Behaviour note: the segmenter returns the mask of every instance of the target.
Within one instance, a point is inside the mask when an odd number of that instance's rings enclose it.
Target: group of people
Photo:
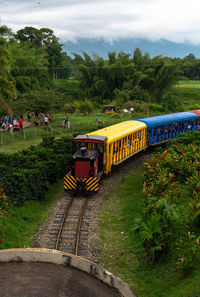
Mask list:
[[[4,132],[10,131],[12,133],[14,131],[21,131],[23,128],[23,118],[22,116],[18,117],[11,117],[10,115],[6,115],[1,117],[0,127],[2,128]]]
[[[53,115],[48,113],[44,115],[42,112],[28,112],[27,117],[29,121],[34,117],[35,119],[33,122],[35,126],[42,126],[44,123],[46,127],[47,126],[49,122],[53,120]]]
[[[66,119],[62,119],[61,124],[61,128],[66,128],[64,127],[70,128],[70,121],[68,116],[67,115]]]
[[[44,114],[41,112],[38,113],[37,111],[35,112],[28,112],[27,116],[28,120],[29,120],[34,117],[36,118],[34,119],[43,119],[44,118]]]

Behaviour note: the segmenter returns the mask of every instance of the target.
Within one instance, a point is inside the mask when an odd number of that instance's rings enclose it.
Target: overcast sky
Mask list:
[[[156,41],[160,39],[166,39],[175,42],[189,42],[195,44],[200,44],[200,0],[108,0],[40,0],[36,1],[32,0],[0,0],[0,13],[1,25],[6,25],[11,28],[14,32],[27,26],[32,26],[38,28],[46,27],[52,29],[56,36],[60,37],[62,42],[70,40],[76,40],[81,37],[88,38],[102,38],[110,41],[122,38],[146,38],[152,41]]]

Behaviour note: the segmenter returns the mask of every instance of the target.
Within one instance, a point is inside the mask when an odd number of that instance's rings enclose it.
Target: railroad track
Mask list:
[[[87,255],[88,234],[89,224],[91,216],[93,201],[92,197],[72,197],[66,194],[66,198],[63,202],[58,211],[49,233],[49,238],[47,248],[59,250],[77,255],[83,256]]]
[[[51,249],[57,249],[65,252],[75,254],[87,258],[93,256],[93,252],[96,260],[96,248],[94,238],[94,234],[96,234],[96,223],[98,220],[100,209],[104,199],[112,190],[118,182],[123,181],[128,174],[142,165],[146,157],[148,157],[150,153],[144,153],[123,163],[114,170],[113,171],[112,175],[105,177],[102,181],[98,194],[89,196],[89,200],[84,196],[77,196],[73,198],[68,194],[64,193],[50,218],[38,232],[37,240],[33,246],[34,247],[39,247]],[[88,200],[84,213],[82,209],[86,199]],[[92,236],[92,242],[91,239],[91,234]]]

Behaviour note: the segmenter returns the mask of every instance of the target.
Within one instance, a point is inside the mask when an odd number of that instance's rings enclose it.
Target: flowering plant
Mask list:
[[[6,213],[9,207],[10,202],[8,200],[6,195],[5,194],[4,190],[1,187],[0,189],[0,216],[2,216],[6,215]]]
[[[197,262],[200,256],[200,250],[199,239],[200,237],[197,237],[189,231],[187,235],[185,235],[183,239],[179,240],[177,243],[178,259],[176,266],[183,276],[190,272],[193,269]]]

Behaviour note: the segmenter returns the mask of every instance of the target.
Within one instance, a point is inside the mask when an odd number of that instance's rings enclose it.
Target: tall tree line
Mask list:
[[[73,53],[73,58],[70,58],[63,50],[62,45],[51,29],[47,28],[37,29],[33,27],[25,27],[14,34],[7,26],[0,26],[0,95],[1,99],[12,105],[16,111],[36,110],[47,111],[47,109],[55,110],[62,109],[64,105],[77,101],[88,99],[97,104],[114,102],[122,104],[128,101],[140,100],[153,103],[160,103],[166,99],[171,88],[181,76],[191,79],[200,79],[200,60],[191,54],[182,59],[159,56],[151,58],[148,53],[144,53],[138,48],[134,49],[131,55],[123,52],[109,52],[107,59],[97,56],[90,56],[84,52],[80,55]],[[73,79],[69,80],[70,75]]]
[[[100,57],[93,59],[90,56],[83,52],[83,57],[74,53],[75,61],[79,70],[81,86],[87,90],[87,95],[90,97],[96,97],[100,100],[121,98],[125,101],[138,99],[148,101],[159,102],[166,91],[170,89],[173,84],[179,79],[180,72],[176,64],[172,60],[159,56],[152,58],[146,53],[144,55],[138,47],[133,51],[133,55],[127,54],[123,52],[118,53],[112,52],[108,52],[108,59],[105,60]]]

